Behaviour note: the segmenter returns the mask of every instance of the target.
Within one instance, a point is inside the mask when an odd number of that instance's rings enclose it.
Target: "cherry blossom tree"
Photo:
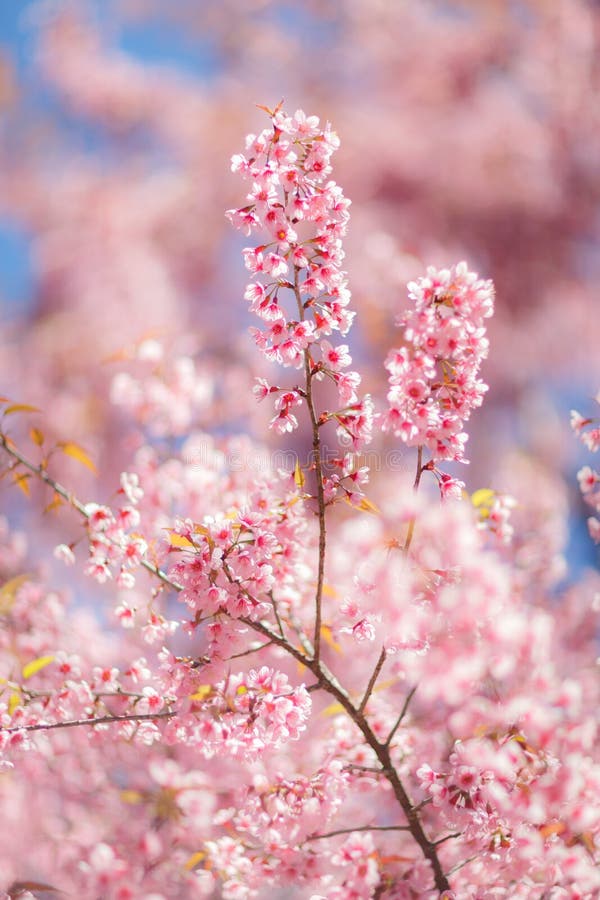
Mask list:
[[[8,897],[46,896],[58,891],[88,898],[285,897],[326,898],[590,898],[598,896],[598,693],[596,633],[600,591],[593,574],[559,594],[561,543],[539,539],[537,504],[519,511],[518,477],[513,497],[490,486],[469,494],[455,472],[466,463],[467,429],[487,391],[481,369],[488,352],[487,324],[494,311],[494,286],[463,263],[428,268],[408,284],[408,297],[380,364],[389,386],[363,394],[363,373],[352,367],[353,305],[344,264],[350,203],[333,177],[333,158],[341,142],[331,124],[278,104],[231,164],[246,193],[226,215],[249,241],[242,256],[251,281],[238,289],[255,321],[249,331],[262,361],[253,392],[267,414],[267,431],[289,442],[286,457],[229,426],[241,392],[253,393],[245,374],[228,382],[213,358],[195,363],[184,342],[166,350],[158,335],[144,335],[117,358],[106,393],[107,423],[121,418],[121,465],[113,473],[111,460],[91,501],[74,467],[94,468],[79,434],[56,438],[52,405],[44,417],[21,391],[2,400],[1,451],[5,489],[29,494],[37,516],[54,524],[30,536],[3,519],[1,537],[0,746],[3,770],[2,819],[9,824],[0,857],[0,886]],[[40,561],[50,530],[57,560],[66,565],[75,597],[56,587],[57,567]],[[590,451],[598,450],[597,422],[575,412],[571,422]],[[598,509],[597,473],[587,464],[578,480],[594,511]],[[153,258],[145,235],[135,251]],[[598,520],[590,518],[591,537],[598,538]]]

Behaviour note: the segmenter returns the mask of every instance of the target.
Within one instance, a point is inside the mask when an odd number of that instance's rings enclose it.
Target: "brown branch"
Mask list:
[[[407,712],[409,704],[417,689],[417,685],[415,685],[409,692],[406,698],[399,716],[394,725],[385,743],[385,747],[389,747],[394,736],[397,730],[401,724]]]
[[[437,847],[449,840],[460,837],[462,836],[463,832],[456,832],[446,835],[446,836],[435,841],[434,844]]]
[[[336,677],[320,659],[321,608],[326,540],[325,533],[325,508],[318,427],[312,402],[310,365],[308,353],[304,351],[307,376],[307,397],[313,428],[319,523],[319,571],[315,603],[315,633],[314,652],[308,656],[310,644],[306,638],[302,643],[305,653],[290,643],[286,637],[272,630],[267,624],[242,616],[239,620],[267,639],[269,643],[278,645],[310,671],[324,690],[337,700],[360,731],[380,763],[382,772],[388,780],[407,821],[407,825],[392,830],[407,829],[431,865],[436,888],[440,894],[451,889],[436,852],[436,843],[428,839],[418,815],[420,807],[414,806],[391,760],[389,742],[407,710],[403,710],[386,743],[380,742],[365,717],[364,710],[357,708]],[[173,717],[174,711],[154,714],[141,714],[129,716],[109,716],[58,723],[24,726],[4,730],[9,732],[43,730],[128,721],[139,721]],[[34,475],[51,487],[85,518],[89,518],[84,505],[53,479],[42,468],[32,464],[7,442],[5,436],[0,433],[0,445]],[[157,567],[143,560],[144,568],[176,592],[183,588]],[[415,484],[417,488],[423,470],[421,466],[422,448],[419,448],[419,462]],[[406,709],[414,688],[404,704]]]
[[[363,713],[375,685],[377,679],[380,673],[386,658],[386,652],[385,647],[383,647],[362,699],[358,709],[359,715]]]
[[[25,457],[9,442],[4,434],[0,432],[0,446],[21,465],[50,487],[84,518],[88,520],[90,516],[86,509],[85,505],[63,486],[49,475],[42,466],[36,466]],[[146,560],[142,558],[140,565],[170,588],[179,592],[184,588],[175,582],[164,572],[160,568]]]
[[[326,548],[326,508],[323,481],[323,469],[321,453],[321,443],[318,420],[315,408],[312,387],[313,372],[310,353],[307,348],[304,352],[304,363],[306,386],[306,402],[311,424],[313,452],[315,471],[317,498],[317,511],[319,527],[319,537],[317,583],[315,597],[314,654],[314,659],[318,663],[320,659],[322,614],[322,595],[323,591]],[[299,287],[299,268],[294,266],[294,291],[297,301],[300,320],[304,321],[305,313]]]

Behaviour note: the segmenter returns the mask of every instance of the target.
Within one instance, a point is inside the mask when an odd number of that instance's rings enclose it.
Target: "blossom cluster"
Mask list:
[[[468,435],[462,430],[473,409],[481,405],[487,386],[479,377],[479,367],[489,351],[484,320],[492,315],[494,292],[492,282],[481,280],[462,262],[450,269],[428,268],[426,276],[407,285],[413,306],[398,322],[403,329],[404,345],[390,352],[385,364],[389,374],[390,389],[387,396],[389,407],[382,420],[382,427],[400,438],[409,446],[424,446],[430,451],[432,460],[453,460],[465,462],[464,450]]]
[[[268,236],[267,242],[244,250],[245,265],[254,278],[244,292],[252,310],[265,325],[251,330],[256,343],[268,361],[305,371],[306,385],[283,388],[259,378],[255,392],[259,400],[271,393],[276,394],[276,414],[269,425],[279,433],[291,432],[298,426],[297,409],[306,403],[314,417],[312,383],[327,378],[336,386],[339,408],[319,414],[318,427],[332,420],[341,444],[356,451],[371,440],[374,408],[370,396],[359,397],[360,374],[349,368],[352,362],[347,344],[329,341],[334,332],[346,335],[356,314],[349,309],[350,295],[343,266],[344,254],[342,243],[349,217],[349,202],[331,178],[331,156],[339,146],[339,139],[328,124],[322,127],[317,116],[307,116],[300,109],[290,117],[278,107],[271,114],[271,127],[246,138],[246,153],[233,156],[232,169],[251,182],[247,206],[227,211],[232,223],[249,235],[258,229]],[[327,486],[333,496],[340,483],[355,470],[341,465],[342,473]],[[292,308],[287,311],[284,298],[289,296]],[[356,493],[356,484],[348,490]]]
[[[268,749],[277,749],[289,740],[297,740],[306,727],[312,704],[304,684],[293,688],[286,675],[264,665],[258,670],[254,669],[229,676],[226,680],[199,690],[191,698],[198,697],[199,705],[197,710],[191,709],[189,716],[181,715],[173,722],[172,731],[179,740],[183,729],[188,730],[188,739],[208,758],[224,752],[234,756],[255,756]]]
[[[595,543],[600,543],[600,473],[587,465],[581,468],[577,475],[581,492],[586,502],[596,514],[589,517],[587,521],[589,532]],[[600,427],[593,418],[586,418],[574,409],[571,413],[571,426],[582,442],[591,452],[597,452],[600,448]],[[600,391],[596,396],[596,400],[600,405]]]
[[[244,503],[237,508],[234,504],[222,512],[205,516],[199,524],[186,519],[177,521],[170,539],[170,556],[169,575],[182,587],[178,597],[194,612],[194,620],[218,618],[206,624],[211,656],[218,657],[230,650],[232,620],[246,619],[259,620],[273,615],[272,596],[276,588],[281,611],[300,610],[304,593],[298,589],[306,569],[305,553],[309,540],[303,505],[296,502],[300,493],[296,486],[286,488],[284,479],[265,479],[262,484],[256,483],[243,498]]]
[[[135,507],[143,496],[143,490],[139,484],[139,476],[134,473],[121,473],[119,491],[129,502],[120,507],[116,511],[107,506],[96,503],[88,503],[84,508],[89,546],[89,556],[84,572],[102,584],[114,577],[117,585],[122,588],[132,589],[135,584],[134,572],[145,558],[148,548],[146,540],[134,530],[140,525],[140,513]],[[72,545],[59,544],[55,549],[55,556],[69,565],[75,563],[75,558]]]

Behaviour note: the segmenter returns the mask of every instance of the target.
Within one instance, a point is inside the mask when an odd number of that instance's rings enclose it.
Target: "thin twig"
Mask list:
[[[52,723],[44,723],[24,725],[6,728],[0,726],[0,731],[7,733],[15,733],[25,731],[36,731],[75,727],[87,725],[110,724],[117,722],[131,722],[157,719],[162,718],[171,718],[176,715],[176,711],[165,711],[165,712],[142,714],[107,716],[75,720],[67,720],[62,722]]]
[[[410,831],[410,826],[384,826],[364,825],[350,828],[341,829],[322,834],[312,835],[306,838],[304,843],[316,840],[324,839],[344,834],[366,831],[377,831],[381,832],[398,831]]]
[[[385,743],[385,747],[389,747],[394,736],[397,730],[401,724],[407,712],[410,703],[418,687],[416,684],[410,691],[405,699],[401,712],[392,729]]]
[[[433,842],[435,847],[439,846],[449,840],[460,837],[462,836],[463,832],[456,832],[447,835],[444,837]]]
[[[273,596],[273,592],[270,590],[269,595],[274,614],[281,636],[285,638],[285,633],[283,627],[278,611],[276,602]]]
[[[266,648],[272,644],[272,641],[269,641],[257,646],[230,656],[224,659],[224,662],[227,662],[231,660],[247,656],[251,654],[259,651]]]
[[[465,866],[472,862],[481,856],[483,854],[478,853],[460,862],[453,867],[448,871],[448,876],[449,876],[455,873]]]
[[[386,658],[386,649],[383,647],[365,691],[364,695],[358,708],[359,715],[363,713],[375,685],[377,679],[380,673]]]
[[[4,434],[0,432],[0,445],[20,464],[51,488],[88,521],[90,514],[83,503],[63,486],[49,475],[43,468],[32,463],[25,457],[9,442]],[[140,565],[166,585],[176,591],[180,591],[184,588],[175,582],[157,566],[142,558]]]

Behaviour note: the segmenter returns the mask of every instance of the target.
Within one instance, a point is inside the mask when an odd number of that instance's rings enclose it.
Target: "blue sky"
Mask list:
[[[219,60],[209,42],[201,42],[195,34],[193,41],[187,40],[184,32],[163,22],[150,21],[121,28],[118,37],[118,46],[130,55],[146,61],[175,65],[193,77],[205,79],[218,69]],[[33,62],[34,34],[32,20],[44,6],[33,0],[0,0],[0,51],[3,58],[8,59],[15,71],[24,100],[34,110],[36,106],[46,112],[52,108],[52,99],[37,79]],[[29,261],[30,244],[28,235],[17,224],[0,215],[0,312],[3,317],[19,315],[30,307],[35,287]],[[111,16],[111,0],[96,1],[95,5],[105,19]],[[69,122],[78,130],[80,138],[86,139],[86,124]]]

